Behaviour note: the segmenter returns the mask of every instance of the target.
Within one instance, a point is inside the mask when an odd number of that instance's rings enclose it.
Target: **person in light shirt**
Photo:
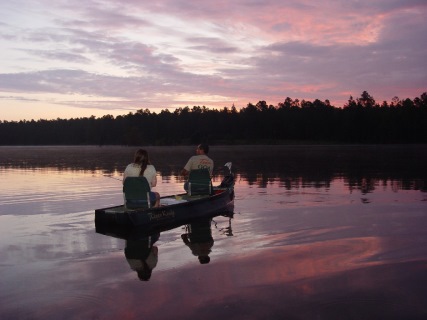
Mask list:
[[[155,167],[150,163],[149,156],[147,151],[143,149],[138,149],[135,153],[133,163],[129,164],[126,168],[123,175],[123,184],[127,177],[133,177],[144,176],[147,180],[151,189],[157,185],[157,173]],[[150,191],[150,202],[155,203],[153,207],[158,207],[160,202],[160,196],[158,192]]]
[[[191,157],[187,162],[183,169],[182,168],[181,175],[185,178],[187,178],[191,170],[203,169],[207,169],[212,177],[214,163],[212,159],[207,156],[210,147],[206,144],[199,144],[196,149],[196,155]],[[184,189],[188,192],[188,180],[184,184]]]
[[[185,177],[188,175],[191,170],[200,169],[208,169],[211,175],[212,175],[214,164],[213,160],[206,155],[209,153],[209,146],[206,144],[201,144],[197,146],[196,151],[196,155],[191,157],[188,161],[184,167],[181,172],[181,175]]]

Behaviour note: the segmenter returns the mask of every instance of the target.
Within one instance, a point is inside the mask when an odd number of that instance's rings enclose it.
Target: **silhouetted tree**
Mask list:
[[[343,108],[337,108],[331,105],[329,100],[322,101],[318,99],[311,101],[287,98],[276,106],[270,105],[262,99],[255,105],[251,103],[239,110],[233,104],[231,108],[225,107],[221,110],[211,109],[201,106],[178,108],[172,112],[166,109],[157,114],[147,109],[139,109],[134,113],[118,116],[106,115],[100,118],[92,116],[88,118],[45,120],[0,121],[0,145],[51,145],[55,144],[72,145],[85,144],[166,145],[193,144],[206,141],[212,144],[219,143],[280,143],[288,141],[356,143],[427,143],[427,92],[412,100],[408,98],[401,100],[396,96],[392,100],[390,104],[385,101],[379,106],[368,92],[364,91],[356,101],[351,96]]]
[[[357,99],[357,105],[358,107],[367,108],[373,108],[376,104],[375,100],[367,91],[363,91],[360,98]]]

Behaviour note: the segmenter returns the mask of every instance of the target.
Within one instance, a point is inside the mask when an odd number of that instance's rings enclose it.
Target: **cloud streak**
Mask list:
[[[101,115],[114,111],[119,114],[125,109],[130,111],[147,107],[154,111],[188,105],[204,105],[210,107],[238,106],[243,107],[249,102],[267,101],[275,105],[288,97],[310,100],[329,99],[335,106],[341,106],[350,95],[357,96],[366,89],[379,101],[390,100],[394,96],[414,98],[427,90],[427,68],[424,62],[427,52],[425,41],[427,4],[423,1],[328,1],[320,3],[309,1],[248,0],[232,1],[180,1],[164,0],[142,4],[138,1],[75,1],[67,5],[40,0],[36,7],[30,0],[22,0],[18,2],[0,4],[0,8],[7,18],[0,25],[0,71],[0,110],[18,102],[21,108],[29,108],[32,118],[61,117],[61,110],[74,107],[76,113],[88,115],[95,112]],[[59,106],[56,114],[47,115],[41,106],[32,107],[33,100]]]

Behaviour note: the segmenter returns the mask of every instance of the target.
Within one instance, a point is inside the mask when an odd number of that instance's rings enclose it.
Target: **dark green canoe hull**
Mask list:
[[[174,204],[162,206],[155,208],[149,208],[128,210],[122,205],[95,210],[95,224],[100,225],[104,224],[109,225],[136,226],[156,226],[184,222],[190,219],[208,217],[223,211],[230,211],[230,207],[234,205],[234,188],[229,188],[221,189],[215,188],[215,194],[210,196],[197,196],[191,197],[184,194],[177,195],[177,198],[186,200],[185,202],[181,202]],[[174,196],[160,198],[165,201],[176,197]]]

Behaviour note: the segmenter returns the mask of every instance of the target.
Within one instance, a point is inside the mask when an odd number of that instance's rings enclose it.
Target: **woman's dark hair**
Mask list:
[[[148,153],[146,150],[142,149],[138,149],[135,153],[134,159],[134,163],[137,164],[139,164],[141,167],[140,176],[142,176],[147,167],[148,164],[150,164]]]
[[[151,277],[152,273],[152,271],[148,266],[146,262],[147,261],[143,261],[144,268],[141,270],[137,271],[137,273],[139,280],[144,281],[149,281]]]

